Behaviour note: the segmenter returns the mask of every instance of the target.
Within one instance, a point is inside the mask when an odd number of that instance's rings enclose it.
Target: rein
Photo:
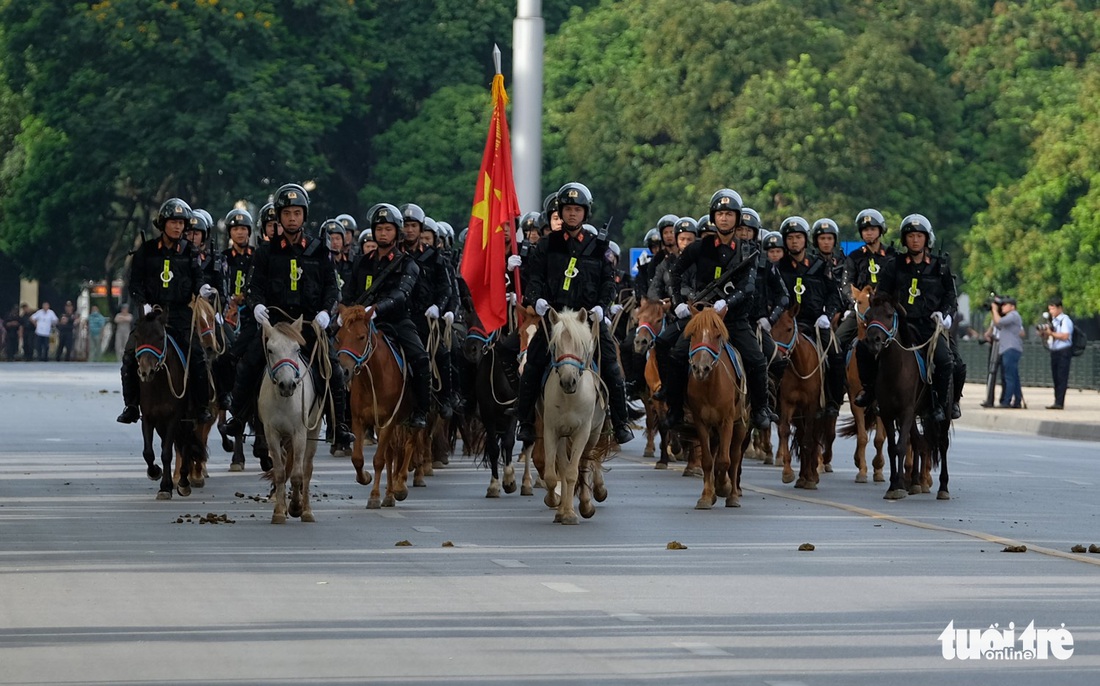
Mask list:
[[[378,406],[377,391],[374,378],[374,373],[371,369],[369,363],[378,347],[375,342],[377,337],[381,336],[372,317],[369,321],[369,326],[367,340],[364,351],[360,354],[346,347],[342,347],[337,353],[347,355],[355,361],[354,374],[357,375],[366,370],[368,383],[370,387],[372,404],[375,421],[379,418],[380,414]],[[408,384],[408,361],[404,366],[400,365],[402,375],[401,391],[393,411],[387,420],[377,428],[379,432],[389,427],[396,417],[400,410]]]

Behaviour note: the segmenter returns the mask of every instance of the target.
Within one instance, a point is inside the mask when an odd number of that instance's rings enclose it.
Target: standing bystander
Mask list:
[[[18,354],[18,349],[21,331],[20,311],[18,306],[13,305],[9,313],[3,320],[4,332],[4,342],[5,356],[8,361],[14,361]]]
[[[1039,332],[1051,353],[1051,368],[1054,387],[1054,403],[1046,409],[1060,410],[1064,408],[1064,401],[1068,383],[1070,366],[1072,355],[1072,339],[1074,323],[1064,312],[1061,298],[1055,297],[1048,302],[1048,312],[1049,322],[1039,326]]]
[[[128,303],[121,304],[120,311],[114,316],[115,332],[115,350],[117,359],[121,360],[123,355],[126,343],[129,338],[133,321],[133,316],[130,312],[130,307]]]
[[[73,349],[77,319],[74,306],[71,301],[66,303],[57,323],[58,335],[58,342],[55,357],[55,361],[71,361],[73,357]]]
[[[97,305],[92,305],[87,319],[89,340],[89,361],[99,361],[102,350],[102,343],[101,338],[103,330],[107,320],[105,316],[101,313]]]
[[[1002,298],[1001,304],[993,303],[991,307],[993,326],[997,333],[1001,366],[1004,374],[1003,389],[1000,407],[1018,409],[1022,407],[1023,399],[1019,371],[1019,365],[1023,352],[1022,336],[1023,332],[1022,319],[1016,309],[1016,302],[1013,297]]]
[[[22,333],[23,351],[24,361],[33,361],[36,349],[36,344],[35,325],[31,318],[33,314],[30,308],[26,303],[21,303],[21,310],[20,319],[23,329]]]
[[[43,301],[41,308],[30,317],[35,326],[36,344],[36,348],[38,359],[43,362],[48,361],[50,341],[50,336],[54,326],[58,324],[58,318],[55,312],[51,311],[49,302]]]

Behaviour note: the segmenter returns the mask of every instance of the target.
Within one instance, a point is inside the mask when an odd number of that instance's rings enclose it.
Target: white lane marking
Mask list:
[[[609,616],[624,622],[649,622],[653,620],[646,616],[636,613],[628,613],[609,613]]]
[[[701,642],[675,642],[671,645],[675,647],[684,649],[696,655],[703,656],[728,656],[727,652],[710,644]]]
[[[414,530],[421,533],[441,533],[440,529],[430,526],[413,526]]]
[[[392,519],[396,519],[405,518],[404,514],[391,510],[379,510],[378,515],[383,518]]]
[[[764,681],[763,683],[769,686],[805,686],[804,682],[790,681]]]
[[[1089,482],[1067,479],[1062,479],[1067,483],[1083,486],[1090,486],[1093,485]]]
[[[561,593],[587,593],[588,591],[571,583],[561,582],[543,582],[542,585],[543,585],[551,590]]]
[[[528,565],[518,560],[512,559],[492,559],[491,561],[495,564],[504,568],[526,568]]]

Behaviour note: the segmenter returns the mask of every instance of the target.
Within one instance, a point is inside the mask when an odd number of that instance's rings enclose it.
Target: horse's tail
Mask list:
[[[801,464],[802,458],[811,459],[816,455],[816,447],[819,443],[819,423],[816,419],[816,413],[809,411],[802,413],[801,417],[796,417],[793,422],[793,444],[791,448],[792,458],[797,459]],[[804,449],[809,451],[809,455],[803,456]]]
[[[950,444],[950,436],[951,422],[949,418],[941,422],[930,421],[927,440],[928,448],[931,455],[931,464],[933,469],[940,468],[941,461],[945,461]]]
[[[858,435],[858,429],[854,415],[837,422],[837,435],[844,438],[854,437]]]

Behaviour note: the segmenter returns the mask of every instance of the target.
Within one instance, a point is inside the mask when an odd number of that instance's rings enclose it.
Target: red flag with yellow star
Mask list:
[[[492,84],[493,112],[475,192],[475,197],[461,263],[461,273],[469,289],[477,315],[486,331],[493,331],[503,326],[507,320],[505,230],[511,230],[512,222],[520,215],[513,177],[508,124],[505,114],[507,100],[502,73],[497,73]]]

